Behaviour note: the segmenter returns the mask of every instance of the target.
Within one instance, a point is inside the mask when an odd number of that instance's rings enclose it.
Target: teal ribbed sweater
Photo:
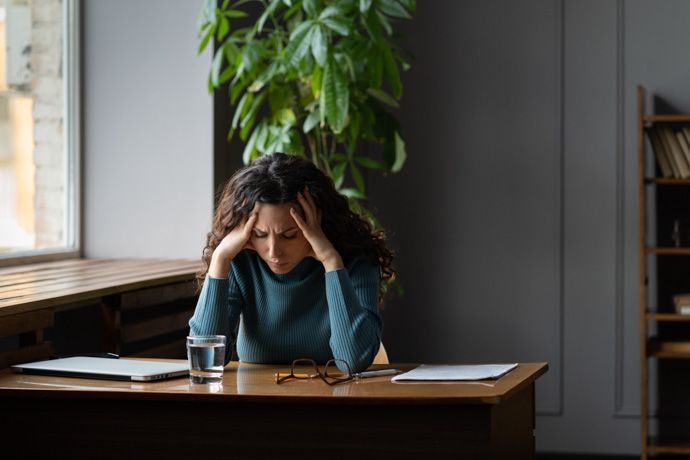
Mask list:
[[[221,334],[227,336],[229,344],[236,342],[238,357],[242,362],[288,364],[299,358],[310,358],[321,364],[332,358],[344,359],[355,373],[370,366],[379,348],[383,323],[378,308],[379,271],[366,257],[360,256],[347,263],[345,268],[326,273],[321,263],[308,256],[290,272],[282,275],[273,273],[254,251],[244,250],[233,259],[228,279],[206,278],[193,316],[189,322],[191,335]],[[232,349],[230,345],[226,354],[226,363],[230,360]],[[238,320],[239,330],[236,335]]]

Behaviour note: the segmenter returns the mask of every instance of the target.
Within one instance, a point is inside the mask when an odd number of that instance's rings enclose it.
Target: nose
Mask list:
[[[276,258],[282,255],[282,250],[281,246],[277,240],[276,238],[270,237],[268,243],[268,254],[270,258]]]

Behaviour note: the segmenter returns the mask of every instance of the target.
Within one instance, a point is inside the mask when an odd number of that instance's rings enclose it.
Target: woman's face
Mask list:
[[[254,210],[258,215],[252,231],[251,242],[258,254],[268,265],[274,273],[285,274],[289,272],[299,264],[311,251],[311,247],[298,226],[290,214],[290,208],[297,205],[287,203],[275,205],[256,203]]]

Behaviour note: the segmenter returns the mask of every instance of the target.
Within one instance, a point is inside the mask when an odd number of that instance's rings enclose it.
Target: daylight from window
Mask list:
[[[61,0],[0,0],[0,256],[21,252],[60,248],[70,244],[67,205],[67,169],[69,164],[65,146],[65,112],[64,75],[66,67],[63,62],[63,6]]]

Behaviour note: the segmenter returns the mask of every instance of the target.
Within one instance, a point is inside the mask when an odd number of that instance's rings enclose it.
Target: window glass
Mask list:
[[[0,0],[0,257],[10,257],[30,253],[76,249],[76,149],[73,123],[77,96],[73,79],[76,75],[74,64],[75,15],[74,2],[66,0]]]

